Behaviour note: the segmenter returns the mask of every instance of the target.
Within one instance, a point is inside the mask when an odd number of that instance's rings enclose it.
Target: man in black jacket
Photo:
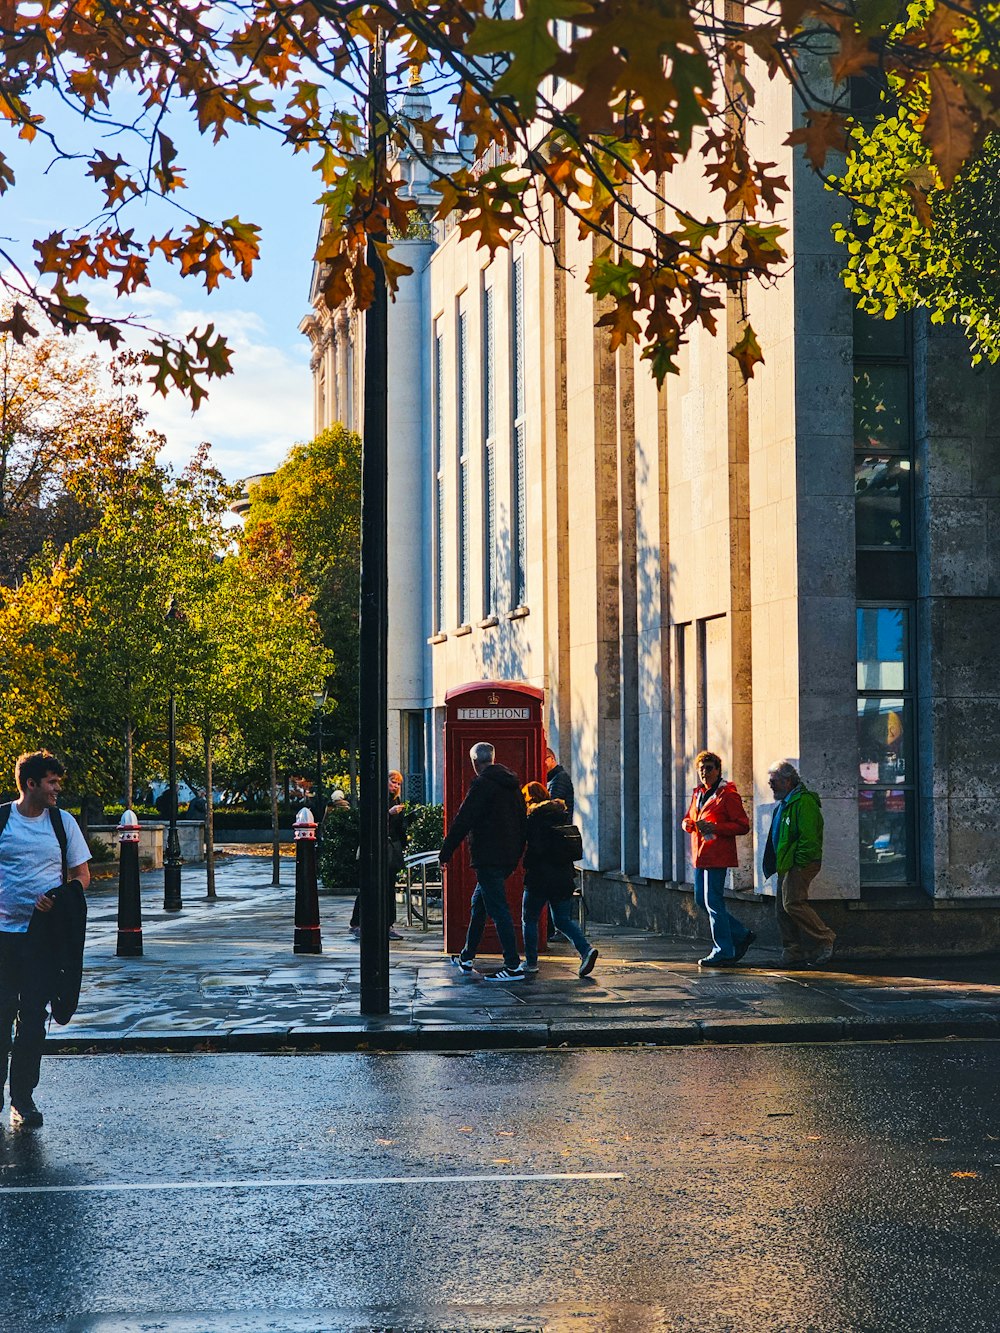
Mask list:
[[[491,744],[483,742],[472,746],[470,756],[476,776],[442,844],[440,859],[443,866],[468,834],[470,843],[471,862],[477,873],[477,885],[472,898],[470,920],[464,949],[452,959],[464,972],[471,973],[487,917],[493,920],[503,950],[504,967],[485,979],[498,982],[524,980],[514,925],[506,898],[505,881],[515,870],[523,852],[526,837],[527,815],[519,779],[511,770],[494,762],[495,750]]]
[[[555,753],[551,748],[546,748],[546,785],[550,798],[562,800],[567,808],[567,822],[572,823],[574,816],[575,800],[574,786],[569,774],[559,761]]]

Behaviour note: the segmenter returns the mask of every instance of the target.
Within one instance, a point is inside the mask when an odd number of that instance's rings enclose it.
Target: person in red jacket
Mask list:
[[[701,967],[731,967],[737,965],[757,937],[726,909],[724,891],[727,868],[738,865],[735,837],[749,834],[750,822],[735,783],[722,780],[721,759],[713,752],[703,751],[697,755],[695,763],[701,785],[694,790],[688,812],[681,827],[691,835],[696,904],[707,912],[712,940],[712,950],[698,962]]]

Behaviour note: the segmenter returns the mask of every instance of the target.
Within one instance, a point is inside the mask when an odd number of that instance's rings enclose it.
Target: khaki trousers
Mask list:
[[[833,944],[836,936],[807,902],[809,886],[820,870],[822,864],[818,861],[802,866],[795,866],[778,877],[778,891],[775,901],[776,917],[784,949],[804,957],[818,952],[820,948]]]

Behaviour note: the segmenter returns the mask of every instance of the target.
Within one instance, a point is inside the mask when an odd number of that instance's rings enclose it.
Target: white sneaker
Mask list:
[[[827,964],[833,959],[835,948],[835,941],[831,941],[828,945],[824,946],[820,951],[811,961],[814,966],[821,966]]]
[[[515,969],[512,969],[505,966],[494,973],[486,975],[485,980],[489,982],[512,982],[526,979],[527,974],[522,964]]]
[[[521,963],[521,970],[527,974],[531,975],[539,973],[539,966],[537,963],[533,965],[528,963],[526,961]]]

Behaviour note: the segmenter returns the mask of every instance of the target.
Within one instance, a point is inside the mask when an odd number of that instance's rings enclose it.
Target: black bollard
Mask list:
[[[120,845],[117,956],[136,957],[143,955],[139,866],[139,822],[131,808],[123,812],[119,827]]]
[[[318,897],[317,866],[316,822],[311,812],[306,808],[299,811],[294,824],[294,836],[296,844],[296,883],[294,953],[320,954],[322,950]]]

